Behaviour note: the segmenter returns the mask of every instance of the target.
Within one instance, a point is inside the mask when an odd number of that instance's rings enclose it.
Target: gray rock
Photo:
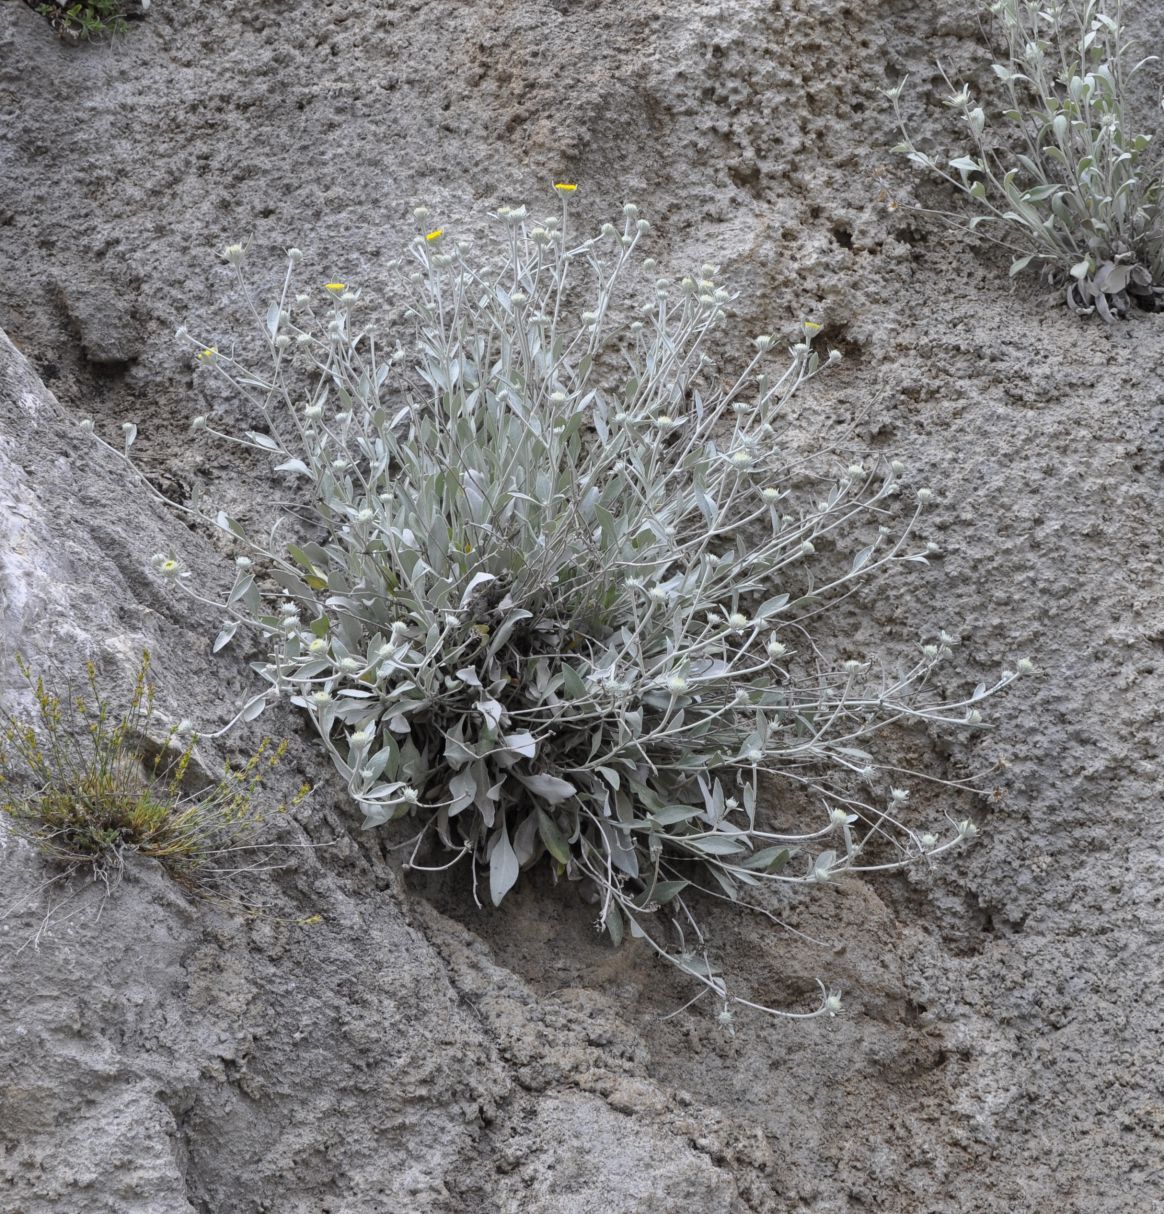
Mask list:
[[[928,102],[935,56],[959,73],[980,61],[978,22],[965,2],[719,0],[348,5],[220,3],[168,0],[111,47],[63,49],[24,4],[0,5],[0,276],[0,323],[60,393],[58,406],[6,346],[0,405],[0,531],[6,642],[40,657],[93,653],[124,678],[143,642],[154,648],[167,712],[221,724],[250,688],[244,664],[206,651],[217,620],[162,592],[144,569],[150,551],[179,547],[211,589],[229,580],[223,559],[77,440],[76,419],[92,415],[108,437],[132,417],[150,475],[206,480],[222,504],[245,509],[259,474],[187,439],[189,418],[207,409],[169,335],[180,322],[214,343],[245,331],[245,310],[215,249],[244,240],[261,292],[281,273],[281,249],[298,244],[312,283],[342,277],[376,295],[420,201],[451,231],[478,234],[489,209],[519,200],[548,209],[551,178],[578,179],[577,222],[596,226],[629,197],[642,204],[661,264],[681,271],[711,259],[742,292],[730,357],[756,332],[790,333],[810,315],[847,357],[790,415],[790,441],[829,440],[855,418],[854,454],[899,454],[936,496],[923,533],[943,550],[926,572],[891,579],[830,625],[856,651],[901,653],[942,626],[964,640],[942,678],[955,691],[1029,654],[1043,671],[991,708],[992,731],[971,744],[910,741],[911,761],[948,777],[983,771],[988,801],[918,787],[917,813],[977,817],[980,842],[933,873],[851,887],[783,911],[790,924],[839,948],[820,948],[735,915],[710,915],[719,955],[764,998],[795,1001],[819,975],[843,987],[849,1013],[826,1025],[743,1024],[728,1038],[701,1009],[661,1023],[692,992],[630,949],[613,955],[591,937],[585,908],[531,880],[496,914],[480,914],[455,880],[401,883],[353,829],[306,740],[293,760],[331,791],[295,827],[322,848],[261,889],[268,916],[245,922],[184,901],[152,870],[137,871],[96,916],[97,889],[83,892],[60,935],[0,959],[0,1193],[26,1214],[129,1211],[438,1211],[693,1210],[1142,1214],[1164,1204],[1160,856],[1164,421],[1159,320],[1138,315],[1112,330],[1081,323],[994,256],[921,221],[904,203],[949,204],[886,152],[895,138],[881,89],[912,73],[909,112],[919,134],[946,143],[945,112]],[[122,377],[92,375],[51,283],[128,284],[142,337]],[[46,912],[34,860],[11,844],[3,859],[9,941],[33,938]],[[1127,6],[1143,42],[1160,41],[1160,13]],[[1160,80],[1145,74],[1134,101],[1149,130]],[[244,421],[240,403],[214,399],[224,418]]]
[[[83,358],[95,366],[109,369],[121,368],[137,359],[143,351],[142,334],[133,315],[128,292],[116,293],[108,288],[82,285],[72,282],[60,282],[58,286],[58,295],[69,325],[75,331]]]

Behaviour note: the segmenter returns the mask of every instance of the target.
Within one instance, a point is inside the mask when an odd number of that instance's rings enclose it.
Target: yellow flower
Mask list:
[[[804,321],[803,326],[804,332],[808,335],[812,335],[820,331],[822,327],[821,324],[811,321]]]
[[[443,234],[443,229],[436,229],[425,234],[425,240],[428,242],[433,242],[441,238]]]
[[[346,284],[341,282],[332,282],[324,285],[326,290],[335,294],[339,294],[346,290]]]
[[[568,193],[576,191],[578,187],[577,187],[576,183],[558,182],[554,182],[553,188],[560,193]]]
[[[216,347],[207,347],[198,353],[197,357],[198,361],[207,362],[213,361],[218,356],[218,351]]]

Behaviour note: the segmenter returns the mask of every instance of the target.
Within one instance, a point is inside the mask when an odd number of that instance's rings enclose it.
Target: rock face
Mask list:
[[[141,467],[169,494],[202,479],[224,500],[254,495],[228,455],[187,442],[188,419],[206,408],[170,335],[178,322],[225,343],[243,312],[214,248],[243,239],[260,280],[279,271],[283,246],[300,245],[311,274],[377,287],[420,202],[468,233],[499,203],[541,200],[551,178],[579,180],[579,222],[598,224],[633,197],[654,223],[655,256],[676,269],[714,260],[741,294],[736,344],[813,316],[846,358],[789,419],[804,440],[849,422],[856,452],[898,454],[936,494],[926,533],[943,551],[926,573],[891,580],[831,625],[859,653],[946,629],[963,640],[945,676],[952,690],[1029,654],[1042,671],[993,706],[988,738],[945,755],[919,740],[918,763],[944,774],[1006,762],[978,807],[936,787],[920,809],[978,817],[981,841],[935,873],[849,886],[787,909],[788,923],[842,948],[822,948],[730,913],[709,918],[724,960],[768,1000],[795,1000],[819,973],[845,990],[846,1016],[807,1025],[746,1021],[729,1037],[702,1008],[664,1021],[692,992],[630,948],[613,953],[592,936],[586,907],[530,879],[499,912],[479,913],[456,876],[403,879],[379,838],[362,838],[326,767],[291,715],[260,723],[291,738],[289,785],[303,773],[319,787],[281,833],[280,870],[255,878],[251,914],[190,898],[150,865],[135,866],[118,888],[62,887],[18,841],[0,846],[0,1207],[15,1214],[290,1214],[855,1211],[1136,1214],[1164,1207],[1160,856],[1164,421],[1161,318],[1138,315],[1113,329],[1078,321],[988,251],[966,246],[897,205],[919,187],[886,151],[894,139],[881,90],[910,72],[917,127],[942,140],[933,59],[982,84],[977,13],[969,3],[531,0],[447,5],[169,0],[112,46],[64,48],[25,4],[0,7],[0,274],[0,502],[0,651],[17,652],[66,666],[91,655],[110,679],[127,678],[143,645],[153,651],[164,712],[221,725],[252,689],[243,657],[209,654],[217,615],[163,590],[147,569],[151,552],[179,550],[210,597],[230,584],[229,560],[76,426],[87,415],[111,442],[127,419],[140,425]]]

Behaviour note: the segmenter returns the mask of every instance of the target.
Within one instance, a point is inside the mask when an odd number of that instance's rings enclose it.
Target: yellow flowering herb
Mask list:
[[[326,290],[334,294],[339,294],[346,290],[346,284],[341,282],[333,282],[325,284]]]
[[[552,188],[561,193],[570,193],[576,191],[578,187],[576,183],[559,182],[555,182]]]
[[[433,242],[441,238],[443,234],[443,229],[436,229],[425,234],[425,240],[428,242]]]

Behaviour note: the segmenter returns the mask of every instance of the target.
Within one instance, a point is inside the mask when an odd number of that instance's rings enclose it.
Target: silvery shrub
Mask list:
[[[949,91],[943,102],[960,116],[969,145],[945,161],[916,146],[899,107],[905,81],[889,91],[904,141],[895,148],[916,165],[951,184],[971,202],[964,216],[943,212],[943,216],[1009,250],[1012,276],[1031,266],[1065,287],[1067,303],[1079,314],[1097,313],[1109,322],[1135,305],[1157,311],[1164,296],[1164,221],[1161,176],[1149,135],[1135,128],[1128,113],[1127,82],[1148,60],[1133,63],[1120,0],[1062,0],[1058,4],[1026,0],[997,0],[989,8],[996,21],[1000,54],[990,66],[1003,99],[1001,113],[989,113],[965,83],[956,88],[943,71],[942,77]]]
[[[812,639],[821,612],[894,565],[926,562],[910,533],[929,492],[904,490],[901,465],[812,467],[784,445],[781,410],[827,363],[812,348],[819,326],[806,322],[789,349],[762,335],[738,373],[724,379],[705,351],[732,301],[712,265],[674,281],[639,253],[649,226],[633,205],[593,237],[574,238],[566,185],[559,213],[535,223],[523,207],[498,213],[499,237],[481,246],[423,229],[391,272],[393,296],[403,313],[396,345],[378,338],[362,292],[337,281],[306,292],[294,286],[302,254],[291,249],[281,293],[264,309],[250,293],[239,245],[226,250],[261,328],[270,363],[259,371],[212,345],[196,355],[206,374],[222,375],[253,411],[255,429],[234,436],[203,414],[194,430],[268,453],[294,502],[268,537],[255,537],[221,513],[216,521],[246,548],[217,649],[246,624],[266,638],[261,675],[309,715],[369,828],[409,815],[420,824],[410,863],[420,868],[434,841],[500,904],[524,870],[540,862],[557,878],[588,882],[596,897],[598,925],[614,940],[636,936],[730,1004],[760,1005],[732,993],[710,959],[693,905],[700,891],[737,902],[765,891],[931,859],[975,832],[970,821],[916,829],[904,821],[909,793],[871,753],[877,734],[895,725],[979,726],[979,702],[1015,677],[1015,671],[950,703],[930,691],[930,675],[954,642],[943,634],[904,661],[829,660]],[[159,554],[158,571],[181,582],[181,558]],[[840,1000],[821,986],[821,1005],[801,1016],[835,1012]]]

